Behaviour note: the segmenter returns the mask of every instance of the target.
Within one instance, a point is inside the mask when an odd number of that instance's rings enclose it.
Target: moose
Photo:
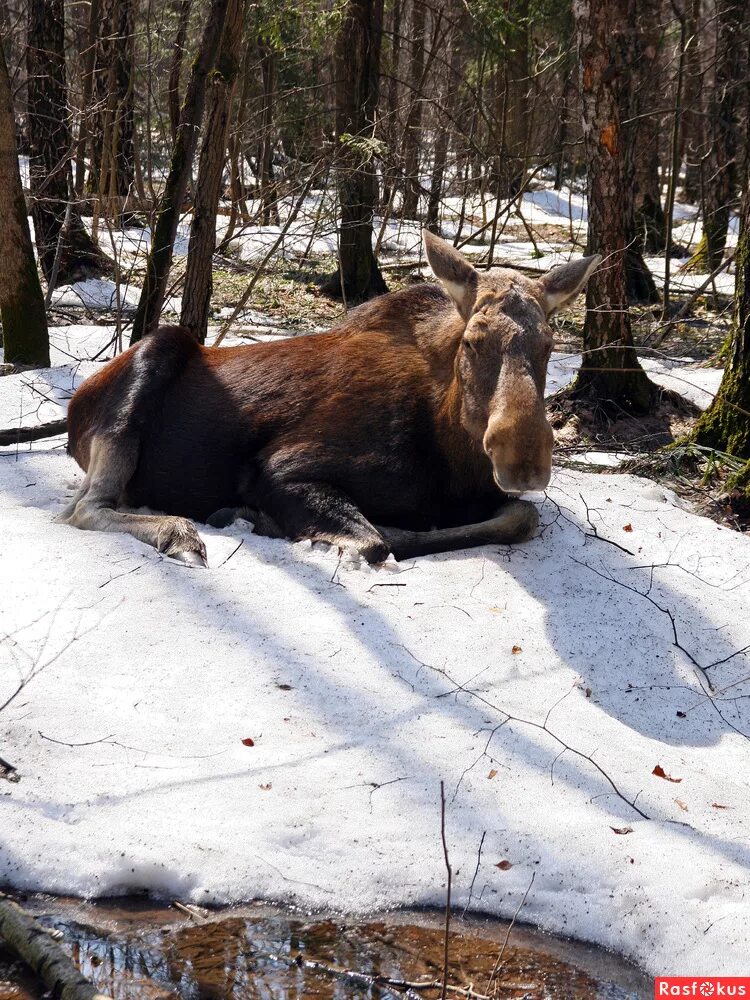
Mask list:
[[[206,550],[193,521],[224,528],[240,515],[253,522],[256,533],[296,540],[308,538],[355,549],[370,563],[486,544],[522,542],[532,536],[539,522],[535,506],[518,495],[544,489],[550,480],[553,434],[545,416],[544,387],[553,338],[547,320],[581,291],[602,258],[597,255],[563,264],[536,279],[502,267],[480,273],[452,246],[425,230],[426,258],[441,284],[425,283],[384,295],[357,308],[330,331],[277,342],[218,348],[204,348],[184,327],[163,326],[108,363],[79,387],[68,409],[68,450],[86,474],[82,486],[59,520],[82,529],[126,532],[166,554],[192,565],[206,565]],[[164,513],[138,513],[121,507],[147,507]]]

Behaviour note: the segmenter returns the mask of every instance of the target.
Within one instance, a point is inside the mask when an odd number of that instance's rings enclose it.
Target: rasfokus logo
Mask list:
[[[654,984],[654,998],[684,997],[709,998],[735,997],[740,998],[745,997],[750,1000],[750,977],[656,977]]]

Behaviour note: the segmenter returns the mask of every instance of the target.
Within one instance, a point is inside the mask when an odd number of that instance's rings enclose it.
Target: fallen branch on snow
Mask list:
[[[12,900],[0,895],[0,936],[43,981],[53,995],[61,1000],[110,1000],[109,996],[99,993],[95,986],[81,974],[67,954],[34,919]]]
[[[64,418],[59,420],[49,422],[42,424],[4,429],[0,429],[0,446],[5,446],[28,442],[65,433],[67,429],[67,420]]]

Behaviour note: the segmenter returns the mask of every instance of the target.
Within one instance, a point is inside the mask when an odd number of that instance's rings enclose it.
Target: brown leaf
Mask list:
[[[284,691],[289,691],[293,689],[291,684],[284,683],[279,683],[278,685],[277,683],[277,688]]]
[[[268,782],[270,783],[264,784],[260,784],[259,787],[262,790],[266,791],[271,790],[272,786],[272,783]]]
[[[676,804],[680,807],[681,810],[685,811],[689,811],[687,806],[686,803],[681,800],[677,798],[675,800]]]
[[[502,860],[495,865],[495,867],[502,871],[506,871],[513,867],[512,863],[507,860]]]
[[[731,807],[721,804],[715,802],[713,803],[712,804],[712,808],[724,810],[732,808]]]
[[[511,652],[514,654],[518,654],[518,653],[522,652],[522,647],[518,646],[519,645],[514,645],[512,648]]]
[[[588,687],[585,690],[585,694],[586,698],[590,698],[592,693],[592,689]]]
[[[253,739],[248,737],[241,740],[242,744],[248,747],[252,747],[256,744],[255,743]]]
[[[679,718],[686,718],[686,713],[678,710],[675,715]]]
[[[498,774],[497,770],[493,768],[489,771],[488,776],[487,774],[488,779],[492,779]]]
[[[684,779],[680,778],[675,778],[667,774],[661,766],[662,765],[657,764],[653,770],[652,774],[663,779],[673,783],[679,783]]]
[[[623,525],[623,530],[628,533],[632,533],[633,529],[633,527],[631,523],[629,523],[624,526]]]
[[[611,827],[612,831],[616,834],[621,835],[625,835],[633,832],[633,827],[627,827],[619,828]]]

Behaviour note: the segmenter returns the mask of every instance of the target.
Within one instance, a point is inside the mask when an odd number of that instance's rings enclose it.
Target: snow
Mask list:
[[[639,360],[651,379],[663,387],[677,392],[704,411],[717,393],[724,369],[704,367],[689,367],[693,362],[690,358],[648,357],[641,356]],[[573,381],[581,365],[582,357],[579,353],[566,354],[553,352],[549,365],[546,392],[548,396],[562,389]]]
[[[526,546],[466,551],[373,568],[327,547],[258,538],[243,521],[223,531],[201,527],[211,568],[188,570],[125,535],[82,532],[53,522],[82,478],[59,437],[0,451],[0,593],[0,706],[26,683],[0,714],[0,755],[19,768],[19,783],[0,782],[0,879],[17,888],[96,896],[137,891],[213,905],[257,898],[358,913],[405,905],[443,904],[445,883],[440,832],[439,784],[444,781],[454,904],[508,917],[515,912],[534,875],[522,919],[623,952],[651,973],[745,975],[750,927],[746,890],[750,820],[748,796],[750,540],[689,512],[668,489],[633,477],[557,469],[547,497],[537,496],[544,529]],[[1,426],[60,415],[74,384],[100,363],[91,360],[0,379]],[[112,340],[114,327],[56,328],[56,358],[93,357]],[[576,364],[552,367],[551,389]],[[691,383],[707,371],[679,368]],[[673,781],[652,774],[658,764]]]
[[[119,306],[124,311],[134,311],[137,306],[140,294],[139,289],[124,284],[119,290],[115,282],[107,279],[97,279],[91,278],[68,285],[60,285],[53,291],[51,304],[56,307],[84,307],[89,309],[106,310],[117,310],[119,297]]]

